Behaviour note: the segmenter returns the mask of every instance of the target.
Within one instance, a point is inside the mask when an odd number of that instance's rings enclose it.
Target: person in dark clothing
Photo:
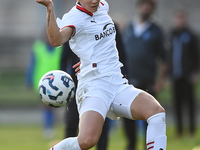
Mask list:
[[[77,136],[78,130],[77,132],[79,120],[79,116],[76,105],[75,96],[74,98],[66,107],[65,122],[65,137],[73,137]],[[61,56],[60,70],[66,71],[66,72],[70,74],[75,84],[76,87],[77,85],[77,79],[75,75],[75,71],[76,70],[72,69],[72,65],[78,62],[79,60],[79,59],[71,50],[69,46],[69,44],[68,42],[63,45],[63,50]]]
[[[157,92],[161,89],[164,83],[166,72],[167,65],[166,64],[166,54],[164,46],[163,35],[161,28],[154,22],[152,21],[151,17],[155,8],[156,3],[152,0],[138,0],[136,4],[137,8],[137,16],[133,18],[133,20],[127,27],[123,35],[124,39],[124,43],[127,56],[127,64],[128,72],[127,77],[130,83],[136,87],[142,89],[146,91],[155,97]],[[124,126],[126,135],[128,139],[127,150],[135,150],[137,141],[137,130],[136,121],[124,118]],[[147,125],[145,122],[145,132]],[[146,150],[146,145],[145,148]]]
[[[175,25],[171,32],[170,42],[169,59],[169,64],[170,68],[169,68],[171,75],[173,85],[174,101],[175,118],[177,126],[177,133],[180,137],[183,133],[183,125],[184,127],[183,116],[186,111],[183,107],[185,104],[188,109],[189,113],[189,119],[190,133],[192,136],[195,132],[195,105],[194,86],[197,81],[198,77],[199,65],[199,51],[197,41],[197,39],[195,35],[188,26],[186,20],[186,15],[184,11],[185,10],[178,10],[175,15]]]
[[[122,70],[122,74],[125,76],[127,76],[128,69],[127,66],[127,62],[125,49],[123,41],[123,38],[121,33],[119,29],[119,25],[116,23],[115,22],[116,36],[116,46],[118,50],[119,55],[119,59],[121,63],[122,61],[123,67],[121,68]]]

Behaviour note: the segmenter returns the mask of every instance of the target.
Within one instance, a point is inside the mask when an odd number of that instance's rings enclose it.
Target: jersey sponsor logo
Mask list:
[[[115,33],[116,31],[113,23],[110,23],[106,24],[103,28],[103,32],[100,33],[95,35],[95,40],[97,41],[106,37],[110,35]]]
[[[103,28],[103,30],[107,30],[106,29],[108,25],[113,25],[113,23],[110,23],[106,24]]]

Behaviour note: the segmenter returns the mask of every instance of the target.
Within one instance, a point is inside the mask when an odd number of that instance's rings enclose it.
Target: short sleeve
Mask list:
[[[101,6],[102,4],[104,8],[108,13],[109,11],[109,7],[108,3],[104,0],[101,0],[100,4],[101,2]]]
[[[71,27],[75,28],[75,32],[74,35],[78,33],[79,33],[82,28],[83,24],[84,26],[83,19],[82,20],[80,14],[76,14],[75,12],[71,11],[67,13],[63,16],[63,18],[61,19],[57,18],[57,24],[60,29],[61,30],[65,28],[66,27]]]

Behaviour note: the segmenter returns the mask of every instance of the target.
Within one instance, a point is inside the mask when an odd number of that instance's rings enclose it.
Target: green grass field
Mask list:
[[[42,127],[38,125],[18,125],[12,124],[6,125],[2,125],[0,119],[0,150],[44,150],[49,148],[54,142],[62,139],[64,135],[63,134],[64,129],[63,125],[56,125],[56,134],[54,139],[50,140],[44,139],[42,135]],[[42,104],[38,99],[38,95],[31,91],[26,88],[25,83],[25,77],[24,72],[18,71],[20,72],[14,71],[16,72],[2,72],[0,75],[0,96],[1,94],[0,102],[0,108],[10,106],[14,107],[23,106],[38,106]],[[200,145],[200,128],[199,126],[195,136],[191,137],[189,134],[185,133],[183,137],[177,139],[174,125],[169,125],[171,126],[167,126],[167,135],[168,137],[167,150],[200,150],[200,148],[193,149],[199,145]],[[124,136],[123,131],[120,126],[117,130],[113,130],[110,135],[109,146],[108,150],[125,150],[125,145],[126,140]],[[158,98],[161,104],[165,106],[171,106],[172,99],[170,87],[168,84],[163,90],[159,93]],[[200,89],[200,82],[198,82],[196,90],[198,105],[200,102],[200,92],[198,92]],[[143,141],[140,137],[137,147],[137,150],[143,150]],[[95,150],[95,148],[91,149]]]
[[[39,126],[32,126],[34,125],[24,126],[9,125],[3,126],[1,124],[0,129],[0,149],[5,150],[45,150],[49,149],[52,145],[63,138],[63,129],[64,129],[62,125],[58,125],[56,128],[56,133],[54,138],[50,140],[43,138],[42,133],[42,128]],[[200,145],[200,131],[198,130],[197,134],[193,138],[186,134],[181,138],[176,138],[174,134],[174,128],[172,127],[167,127],[167,133],[168,139],[167,150],[192,150],[199,145]],[[125,140],[123,131],[120,126],[118,128],[112,131],[111,132],[109,140],[109,145],[108,150],[125,150],[125,145],[126,140]],[[140,138],[137,145],[137,150],[144,150],[143,147],[143,140]],[[196,150],[200,150],[200,148],[198,149],[194,149]],[[91,149],[95,150],[95,148]]]

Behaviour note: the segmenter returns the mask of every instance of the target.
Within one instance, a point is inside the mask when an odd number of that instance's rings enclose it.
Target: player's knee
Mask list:
[[[81,148],[81,150],[85,150],[89,149],[93,147],[97,144],[98,140],[98,138],[93,136],[86,136],[88,137],[81,138],[79,142],[79,144]]]
[[[160,113],[165,112],[165,109],[160,105],[156,105],[155,108],[155,113]]]
[[[154,105],[150,114],[149,113],[150,116],[148,117],[161,113],[165,113],[165,110],[161,105],[157,104],[159,105]],[[147,117],[147,119],[148,119],[148,118]]]
[[[165,113],[165,109],[156,101],[158,100],[156,100],[152,97],[154,100],[152,101],[154,101],[151,106],[151,110],[150,108],[149,111],[147,111],[146,119],[150,118],[149,117],[159,113]]]

